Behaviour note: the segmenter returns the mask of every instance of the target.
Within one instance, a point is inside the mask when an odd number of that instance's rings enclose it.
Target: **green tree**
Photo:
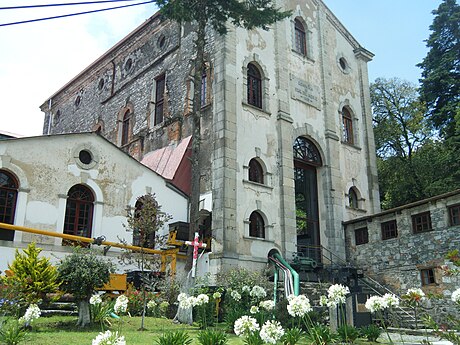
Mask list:
[[[47,293],[53,293],[57,291],[59,284],[57,280],[58,276],[56,268],[51,264],[49,259],[44,257],[38,257],[42,250],[36,247],[35,243],[30,243],[26,249],[23,249],[22,254],[16,249],[14,261],[8,266],[14,275],[7,277],[2,277],[2,283],[8,286],[13,286],[18,289],[16,297],[22,299],[28,303],[37,303],[45,299]]]
[[[249,29],[260,28],[267,30],[271,24],[290,15],[289,11],[282,11],[275,6],[275,0],[155,0],[156,4],[160,7],[162,14],[166,17],[179,23],[188,22],[194,25],[196,36],[194,43],[195,53],[193,57],[194,73],[193,84],[199,86],[201,82],[205,61],[206,34],[207,30],[213,30],[219,34],[223,35],[227,33],[228,23]],[[190,205],[190,224],[189,237],[192,241],[195,232],[199,230],[199,219],[200,182],[202,169],[199,158],[201,149],[201,87],[194,88],[192,118],[192,156],[191,160],[192,170]],[[192,250],[189,246],[187,268],[191,268]]]
[[[136,199],[136,207],[133,211],[130,207],[127,211],[127,228],[135,233],[139,240],[140,248],[149,247],[153,248],[158,238],[157,233],[171,217],[171,216],[165,213],[161,212],[161,207],[156,199],[155,194],[149,193]],[[142,273],[142,297],[143,309],[140,330],[144,330],[144,322],[146,311],[147,300],[146,287],[146,277],[144,274],[145,267],[149,266],[150,269],[154,263],[151,254],[149,257],[150,262],[147,263],[145,254],[143,250],[141,250],[139,260],[137,260]]]
[[[435,128],[439,129],[443,138],[449,138],[455,135],[460,135],[460,27],[460,7],[455,0],[443,0],[437,10],[432,11],[435,16],[432,24],[430,27],[431,33],[427,41],[427,46],[429,50],[426,56],[418,66],[422,68],[422,76],[420,93],[423,101],[427,104],[430,118]]]
[[[114,269],[112,262],[103,260],[101,257],[90,251],[84,251],[80,249],[62,259],[58,267],[59,280],[61,281],[61,289],[66,292],[72,293],[78,304],[78,309],[79,315],[77,325],[81,327],[87,327],[91,322],[89,304],[89,300],[96,288],[100,288],[110,280],[110,274]]]

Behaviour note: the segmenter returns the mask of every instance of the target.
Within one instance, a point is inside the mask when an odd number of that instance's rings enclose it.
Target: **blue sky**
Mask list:
[[[361,45],[375,54],[373,61],[369,63],[369,78],[371,82],[380,77],[390,78],[395,77],[408,80],[417,84],[421,76],[421,70],[415,65],[423,60],[427,52],[425,40],[429,37],[429,27],[432,23],[434,17],[432,11],[438,7],[442,0],[324,0],[326,4],[357,40]]]
[[[42,134],[43,114],[38,108],[45,100],[113,45],[134,29],[155,12],[155,7],[150,4],[134,7],[63,19],[4,27],[0,27],[0,101],[2,106],[0,130],[25,135],[38,135]],[[369,65],[369,77],[371,82],[378,77],[397,77],[417,83],[420,76],[420,70],[415,65],[421,62],[427,51],[424,41],[429,35],[429,27],[433,19],[432,10],[439,6],[442,0],[323,0],[326,4],[357,40],[367,49],[377,55]],[[0,11],[0,23],[39,17],[52,14],[61,14],[58,9],[48,9],[41,11]],[[17,6],[18,0],[1,0],[2,6]],[[43,3],[36,0],[21,0],[21,5]],[[61,0],[58,2],[74,2],[74,0]]]

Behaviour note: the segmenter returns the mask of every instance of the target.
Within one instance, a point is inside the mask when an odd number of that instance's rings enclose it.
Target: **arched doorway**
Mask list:
[[[303,137],[298,137],[295,141],[293,146],[294,158],[295,199],[296,207],[297,247],[299,252],[306,256],[315,259],[317,262],[321,260],[320,253],[320,239],[319,218],[318,201],[317,170],[322,164],[321,157],[317,148],[311,141]]]

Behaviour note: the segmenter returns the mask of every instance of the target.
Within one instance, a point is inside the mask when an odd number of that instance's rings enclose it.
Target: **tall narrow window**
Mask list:
[[[74,235],[78,236],[91,238],[92,230],[92,225],[94,202],[94,197],[92,191],[85,186],[80,184],[72,187],[67,194],[68,198],[67,198],[65,218],[64,223],[64,234]],[[71,245],[76,244],[72,241],[63,239],[62,245]]]
[[[350,208],[357,209],[359,208],[358,201],[358,197],[356,192],[354,188],[350,188],[348,193],[349,205]]]
[[[131,114],[130,110],[127,110],[124,115],[122,122],[122,133],[121,144],[122,146],[128,144],[129,140],[130,129],[131,125]]]
[[[207,77],[208,79],[207,71],[205,70],[204,69],[202,73],[201,84],[201,107],[203,107],[207,105],[208,103],[208,99],[207,95],[208,89],[208,82]]]
[[[9,224],[13,224],[14,222],[15,211],[19,185],[16,178],[8,172],[0,169],[0,222]],[[0,240],[13,241],[14,239],[14,231],[8,230],[4,230],[0,229]]]
[[[249,225],[249,236],[253,237],[264,238],[265,238],[265,225],[264,220],[260,213],[256,211],[255,211],[251,213],[249,220],[250,224]]]
[[[253,64],[249,63],[247,67],[247,100],[248,104],[252,105],[259,108],[262,108],[262,79],[261,74],[258,68]]]
[[[156,81],[155,104],[155,111],[154,126],[163,122],[164,114],[164,103],[165,81],[165,75],[163,75],[154,80]]]
[[[306,44],[306,34],[304,26],[299,19],[295,19],[295,51],[305,56],[307,55]]]
[[[353,131],[353,127],[352,116],[350,112],[345,106],[342,110],[342,128],[343,134],[342,141],[348,144],[354,144]]]
[[[263,170],[261,164],[255,159],[251,159],[249,163],[249,181],[255,182],[263,184],[264,183]]]

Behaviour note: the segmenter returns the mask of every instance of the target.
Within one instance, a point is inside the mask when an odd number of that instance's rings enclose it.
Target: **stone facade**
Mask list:
[[[453,291],[460,287],[460,276],[446,276],[443,272],[443,266],[449,264],[445,257],[449,251],[460,248],[460,190],[456,191],[366,217],[346,222],[345,227],[347,246],[347,258],[354,266],[363,270],[364,274],[369,276],[387,286],[399,295],[405,294],[408,288],[421,288],[427,294],[437,294],[446,298],[440,303],[433,302],[437,316],[450,309],[455,310],[450,298]],[[392,222],[396,227],[389,226]]]
[[[213,241],[209,269],[214,274],[220,269],[234,266],[263,267],[271,250],[275,249],[288,258],[297,250],[299,217],[296,213],[296,183],[293,145],[298,137],[314,146],[318,156],[315,164],[304,167],[313,175],[308,197],[315,204],[312,221],[317,235],[314,244],[323,246],[345,258],[345,242],[341,222],[380,211],[367,68],[367,62],[374,56],[359,44],[320,0],[279,0],[282,9],[294,11],[291,17],[273,25],[270,31],[252,30],[230,27],[226,37],[208,32],[206,94],[203,104],[201,161],[203,168],[201,189],[206,203],[212,205],[212,223]],[[44,134],[76,132],[95,130],[139,160],[147,153],[167,145],[175,145],[191,134],[190,114],[192,82],[193,32],[190,24],[179,26],[154,15],[47,100],[41,107],[45,115]],[[260,104],[255,106],[249,98],[248,67],[254,65],[260,75]],[[159,101],[157,93],[159,77],[165,75],[163,121],[155,123]],[[254,158],[263,169],[263,184],[249,179],[250,162]],[[251,218],[255,211],[262,220],[264,236],[254,236],[250,234]],[[296,45],[298,22],[303,30],[303,43]],[[123,122],[127,113],[130,124],[124,127]],[[349,122],[345,124],[345,113],[349,114]]]

